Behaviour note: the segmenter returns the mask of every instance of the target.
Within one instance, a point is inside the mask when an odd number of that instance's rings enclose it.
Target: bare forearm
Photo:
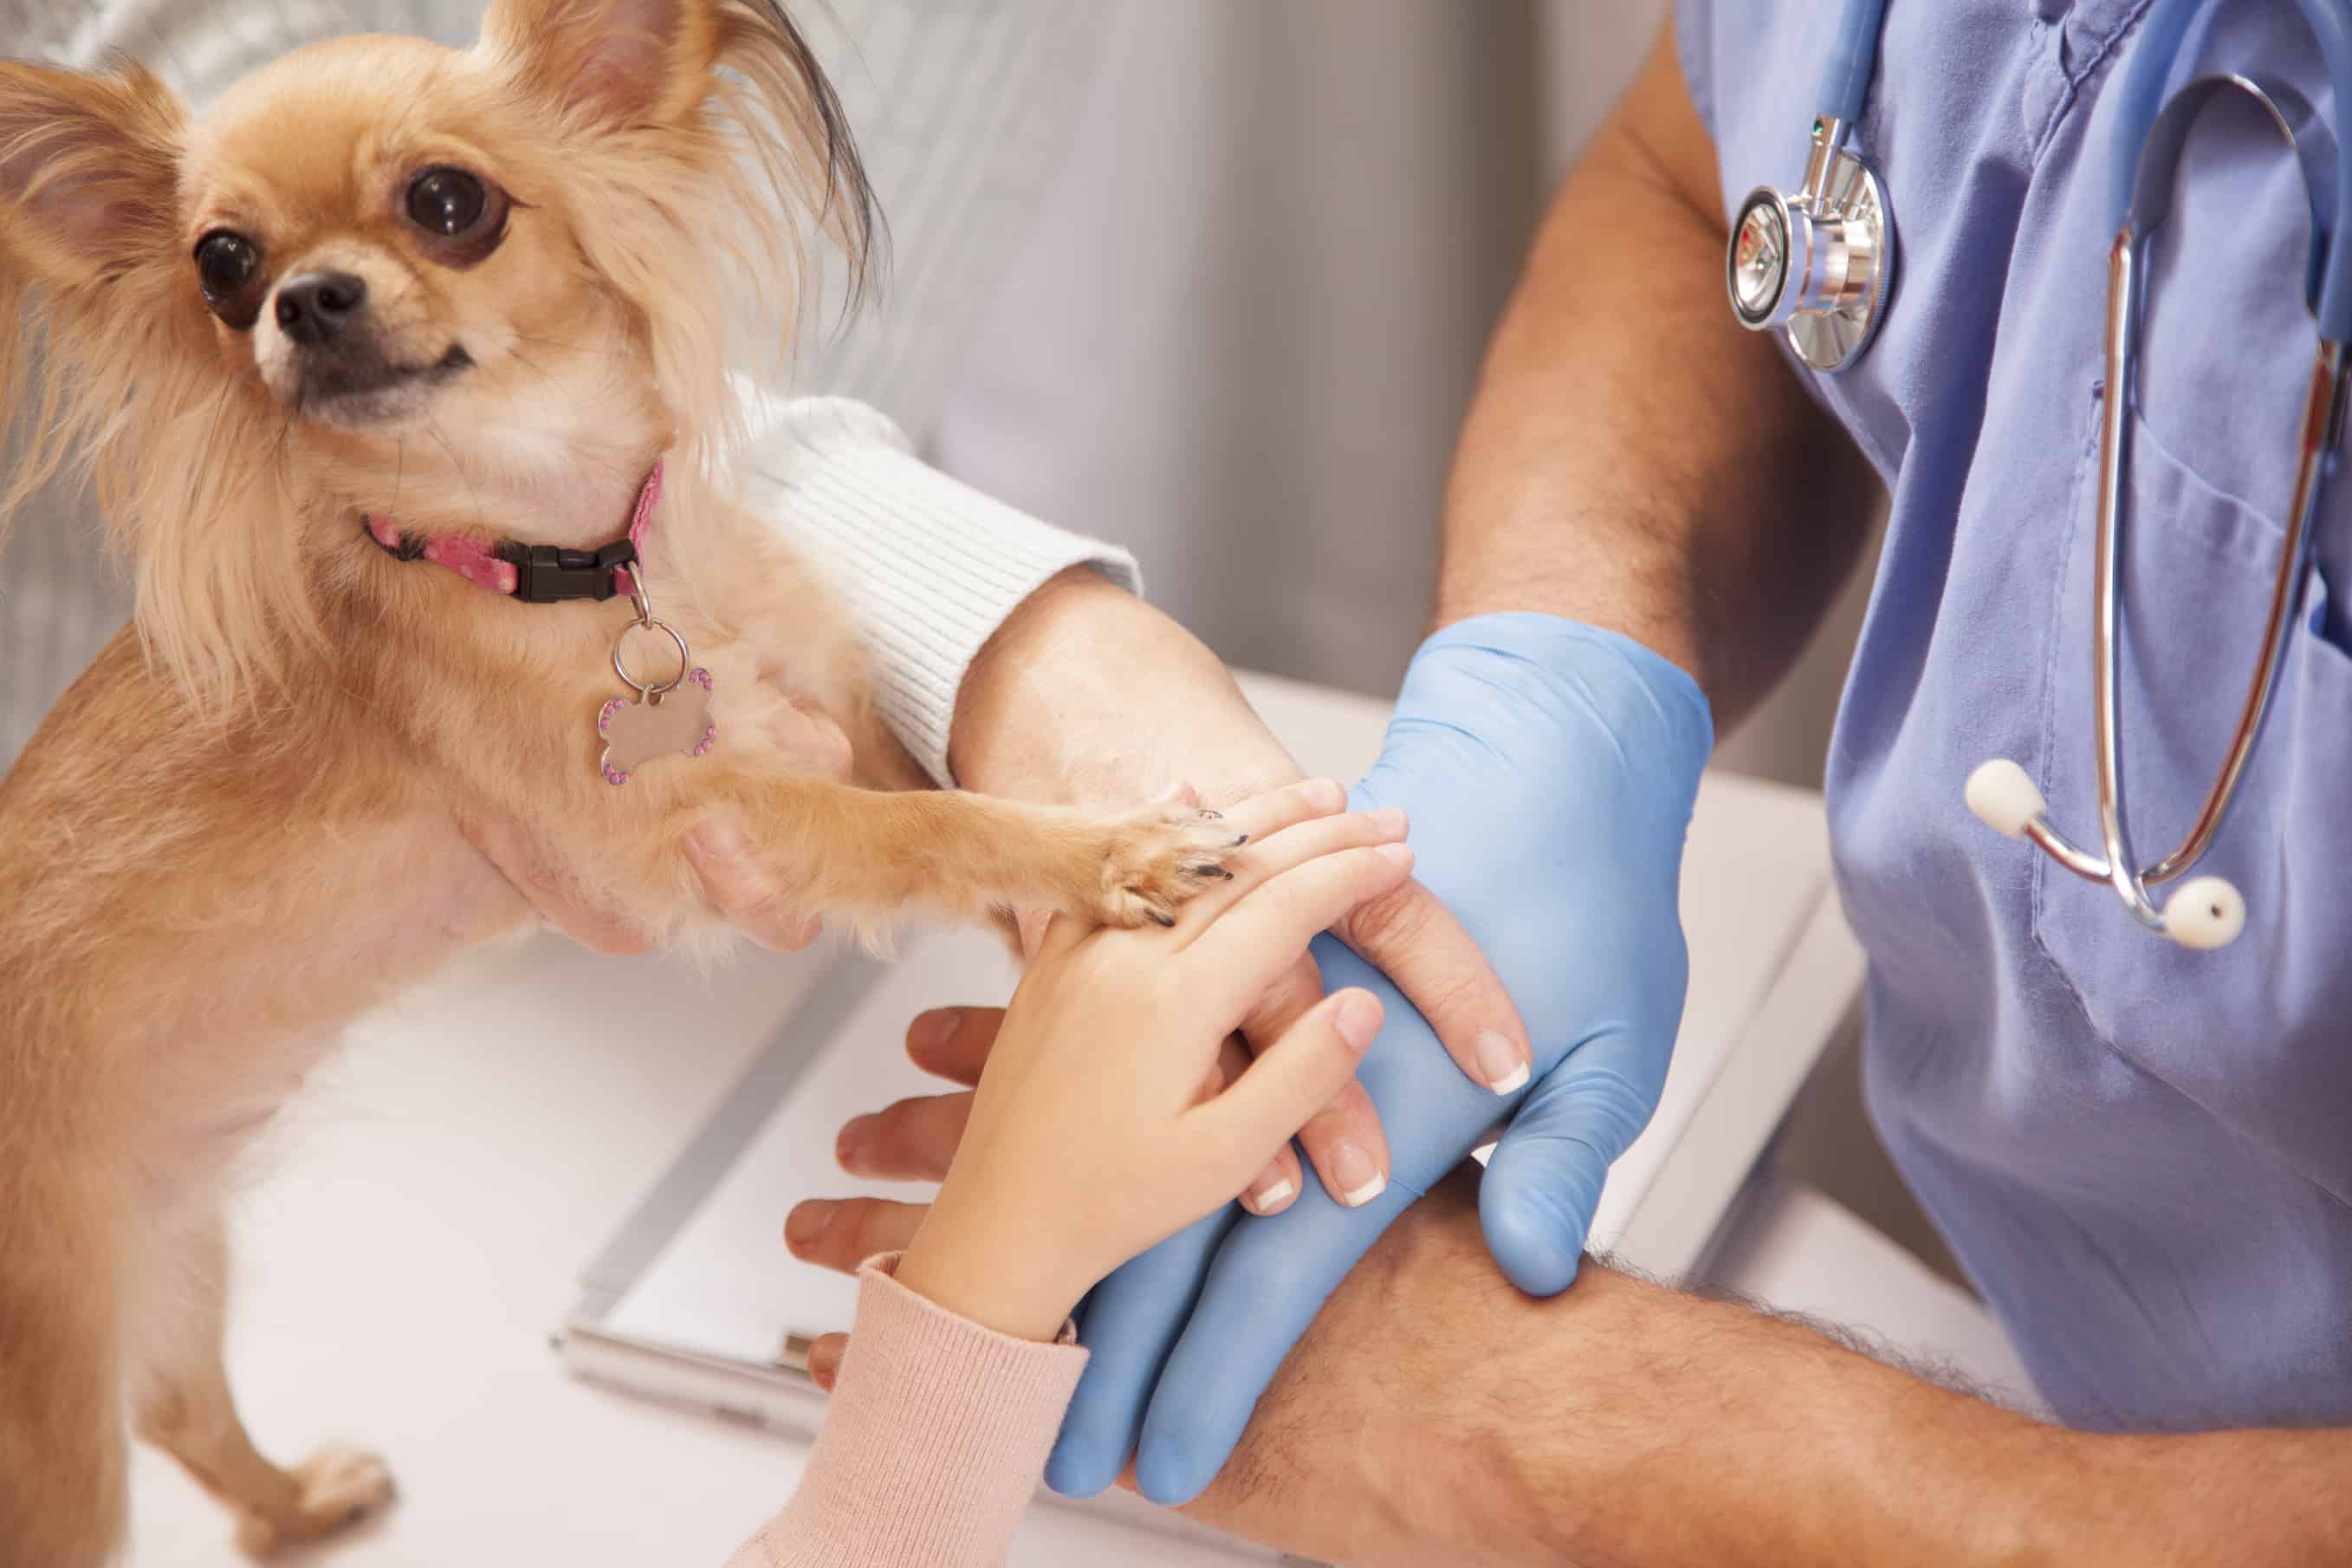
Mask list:
[[[1538,610],[1598,624],[1630,635],[1696,674],[1726,729],[1779,679],[1853,562],[1869,518],[1870,473],[1841,430],[1811,402],[1768,338],[1738,329],[1723,301],[1723,247],[1713,151],[1682,80],[1668,36],[1558,196],[1493,345],[1459,446],[1446,500],[1438,624],[1499,610]]]
[[[1593,1265],[1565,1295],[1545,1302],[1513,1291],[1484,1255],[1475,1214],[1475,1181],[1465,1173],[1432,1191],[1347,1281],[1269,1391],[1234,1467],[1196,1510],[1217,1524],[1286,1548],[1375,1568],[1444,1562],[1453,1568],[1603,1563],[1633,1568],[1851,1563],[1966,1568],[1980,1563],[2283,1565],[2352,1560],[2352,1432],[2244,1432],[2164,1437],[2104,1437],[2052,1427],[1907,1374],[1799,1324],[1649,1285]]]

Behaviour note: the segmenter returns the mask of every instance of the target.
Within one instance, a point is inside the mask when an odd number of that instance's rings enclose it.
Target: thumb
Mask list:
[[[1333,994],[1298,1018],[1222,1093],[1190,1113],[1215,1147],[1234,1150],[1244,1157],[1246,1177],[1340,1092],[1353,1077],[1363,1054],[1379,1031],[1385,1010],[1369,990],[1349,989]]]
[[[1541,1298],[1555,1295],[1573,1282],[1604,1188],[1608,1169],[1646,1126],[1659,1099],[1671,1037],[1650,1041],[1620,1026],[1615,1032],[1586,1041],[1535,1086],[1501,1137],[1481,1184],[1479,1205],[1484,1233],[1497,1265],[1519,1289]]]

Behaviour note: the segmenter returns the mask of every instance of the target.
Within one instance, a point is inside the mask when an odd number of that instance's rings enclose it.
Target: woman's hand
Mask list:
[[[1233,878],[1193,899],[1171,930],[1081,931],[1066,921],[1052,926],[1006,1014],[952,1170],[898,1268],[899,1282],[968,1319],[1028,1339],[1051,1339],[1085,1291],[1121,1263],[1228,1202],[1348,1081],[1383,1018],[1369,992],[1342,990],[1314,1005],[1232,1082],[1222,1058],[1225,1039],[1317,935],[1364,901],[1393,891],[1409,879],[1412,858],[1402,812],[1337,815],[1340,792],[1328,783],[1296,785],[1239,805],[1227,815],[1251,845],[1226,863]]]

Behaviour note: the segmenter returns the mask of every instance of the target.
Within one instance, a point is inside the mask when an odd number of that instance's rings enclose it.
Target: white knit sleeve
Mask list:
[[[779,526],[844,595],[873,658],[879,710],[891,729],[936,782],[952,786],[947,745],[962,677],[987,639],[1037,587],[1069,566],[1085,564],[1129,591],[1140,592],[1139,568],[1126,551],[1063,531],[1004,505],[925,465],[893,422],[867,405],[839,398],[781,399],[754,395],[751,405],[755,455],[747,500],[752,511]]]

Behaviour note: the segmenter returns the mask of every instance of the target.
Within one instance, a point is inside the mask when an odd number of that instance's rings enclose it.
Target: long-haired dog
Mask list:
[[[137,579],[138,616],[64,699],[0,787],[0,1560],[10,1568],[84,1568],[109,1559],[124,1531],[126,1426],[163,1446],[238,1513],[248,1545],[322,1536],[388,1495],[373,1460],[333,1452],[283,1469],[258,1454],[234,1413],[220,1363],[223,1171],[349,1020],[465,949],[532,921],[512,860],[689,941],[720,927],[680,848],[688,829],[721,813],[810,909],[868,918],[916,902],[956,915],[1024,902],[1126,925],[1168,915],[1233,842],[1205,814],[1161,804],[1111,819],[921,788],[872,717],[855,647],[813,570],[730,500],[740,423],[725,361],[747,322],[790,322],[803,238],[865,250],[871,201],[831,90],[776,0],[496,0],[471,50],[381,37],[305,48],[254,74],[200,120],[135,66],[97,77],[0,61],[0,395],[26,410],[37,438],[0,514],[65,465],[83,465]],[[814,708],[848,736],[863,788],[794,765],[780,727]]]

